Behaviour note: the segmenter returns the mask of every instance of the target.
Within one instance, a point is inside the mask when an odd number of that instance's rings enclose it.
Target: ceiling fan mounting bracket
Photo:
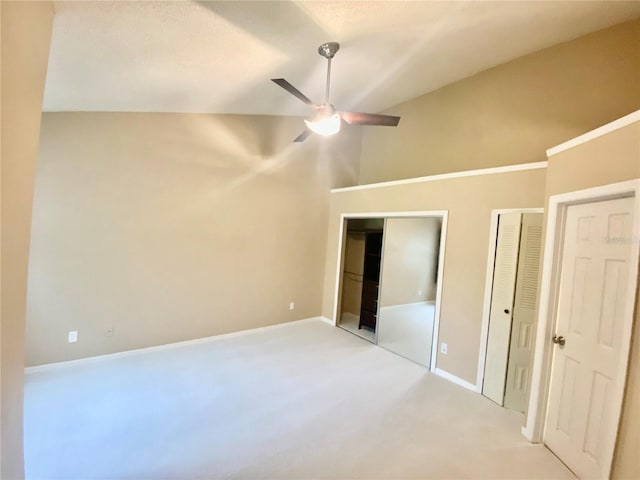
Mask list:
[[[325,58],[330,59],[334,57],[340,47],[339,43],[335,42],[328,42],[324,43],[318,47],[318,53]]]

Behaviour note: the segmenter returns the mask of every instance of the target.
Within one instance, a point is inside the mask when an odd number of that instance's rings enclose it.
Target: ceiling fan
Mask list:
[[[319,46],[318,53],[328,60],[325,101],[322,105],[315,104],[288,81],[283,78],[270,79],[275,83],[314,109],[316,113],[311,120],[304,120],[308,128],[297,137],[293,142],[303,142],[312,132],[325,136],[333,135],[339,132],[342,120],[352,125],[397,126],[401,117],[387,115],[340,111],[336,111],[333,105],[329,104],[329,99],[331,64],[332,59],[339,49],[339,43],[329,42]]]

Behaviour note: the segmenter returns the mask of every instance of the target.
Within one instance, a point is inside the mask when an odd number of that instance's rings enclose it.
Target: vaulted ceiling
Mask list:
[[[341,108],[375,112],[534,51],[640,16],[640,2],[548,1],[500,2],[462,1],[458,2],[344,1],[337,2],[263,1],[179,1],[169,2],[55,1],[55,17],[44,103],[45,111],[193,112],[307,115],[305,105],[271,82],[269,78],[284,77],[317,103],[323,101],[326,61],[317,54],[317,46],[326,41],[338,41],[342,46],[332,64],[332,103]]]

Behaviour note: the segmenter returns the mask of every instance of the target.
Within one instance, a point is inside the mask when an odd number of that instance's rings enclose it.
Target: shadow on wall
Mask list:
[[[186,340],[320,315],[330,188],[335,178],[339,184],[354,182],[360,153],[359,136],[341,135],[322,143],[314,138],[302,145],[291,145],[291,135],[300,127],[298,119],[252,116],[181,114],[79,113],[49,113],[43,114],[33,213],[27,314],[27,362],[31,366]],[[261,150],[254,139],[274,136],[274,149],[285,148],[268,159],[247,152]],[[79,342],[68,344],[67,332],[79,331]],[[108,336],[103,332],[112,328],[116,335]],[[317,154],[322,144],[326,158]]]

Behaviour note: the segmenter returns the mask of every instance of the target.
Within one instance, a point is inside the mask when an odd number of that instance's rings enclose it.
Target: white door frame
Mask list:
[[[483,309],[481,329],[480,347],[478,359],[476,386],[476,390],[481,394],[483,384],[486,358],[489,327],[489,321],[495,262],[498,228],[499,216],[503,214],[516,213],[526,214],[527,213],[544,213],[544,208],[517,208],[513,209],[492,209],[491,216],[489,236],[489,247],[488,251],[485,284],[484,304]]]
[[[574,204],[587,203],[625,197],[634,197],[634,214],[632,230],[632,245],[629,261],[629,291],[633,293],[626,299],[621,347],[624,353],[621,370],[626,372],[628,368],[629,352],[634,312],[635,294],[638,282],[638,263],[640,250],[640,179],[623,182],[551,196],[549,202],[546,226],[545,245],[534,355],[532,373],[532,381],[526,423],[522,430],[522,435],[532,442],[537,443],[543,442],[551,373],[552,347],[550,339],[554,333],[559,283],[558,272],[560,263],[565,220],[567,207]],[[622,381],[614,394],[613,405],[620,415],[626,382]],[[610,446],[612,455],[614,446]]]
[[[338,236],[338,247],[336,267],[335,287],[334,296],[334,308],[332,322],[334,326],[338,325],[341,288],[341,281],[343,265],[343,250],[345,245],[346,235],[345,223],[348,219],[369,218],[405,218],[438,217],[442,219],[439,249],[436,296],[434,314],[433,337],[431,351],[431,358],[429,370],[433,373],[436,369],[438,337],[440,318],[440,310],[441,302],[446,241],[448,217],[448,210],[435,210],[431,211],[420,211],[349,213],[341,213]]]

